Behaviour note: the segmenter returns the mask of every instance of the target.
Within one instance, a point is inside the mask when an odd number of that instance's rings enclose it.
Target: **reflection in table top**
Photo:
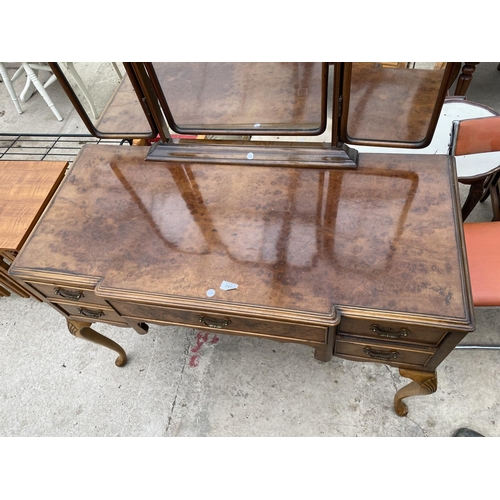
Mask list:
[[[84,146],[60,192],[15,263],[14,273],[35,276],[57,274],[59,282],[66,276],[69,282],[79,277],[95,284],[104,276],[98,292],[118,297],[130,290],[137,296],[166,306],[179,296],[215,310],[225,304],[247,304],[260,308],[303,311],[315,318],[330,318],[333,306],[369,308],[443,318],[455,325],[466,324],[470,306],[465,295],[463,249],[457,244],[458,210],[450,157],[418,155],[360,155],[358,171],[265,167],[243,167],[144,161],[146,147]],[[238,289],[219,293],[212,299],[206,297],[206,290],[218,287],[223,280],[239,284]]]

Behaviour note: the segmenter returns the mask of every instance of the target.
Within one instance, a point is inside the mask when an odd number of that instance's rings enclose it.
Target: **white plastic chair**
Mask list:
[[[21,94],[20,98],[22,102],[26,102],[31,96],[36,89],[40,94],[56,117],[58,121],[62,121],[63,119],[45,89],[56,80],[56,76],[53,73],[46,82],[43,85],[38,78],[38,70],[43,70],[52,73],[50,68],[47,63],[33,63],[23,62],[20,68],[16,71],[11,79],[12,82],[16,80],[24,71],[27,76],[27,82]]]
[[[20,115],[24,112],[21,107],[11,80],[9,76],[6,68],[4,63],[0,63],[0,74],[2,79],[5,84],[10,96],[13,101],[16,109]]]

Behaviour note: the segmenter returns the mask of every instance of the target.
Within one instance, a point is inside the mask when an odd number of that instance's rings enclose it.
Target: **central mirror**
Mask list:
[[[250,62],[246,63],[222,62],[213,63],[203,62],[182,63],[178,62],[158,62],[146,65],[158,99],[173,131],[183,134],[237,134],[262,135],[272,133],[287,135],[319,135],[325,130],[328,75],[328,66],[324,63],[291,62],[273,63]]]

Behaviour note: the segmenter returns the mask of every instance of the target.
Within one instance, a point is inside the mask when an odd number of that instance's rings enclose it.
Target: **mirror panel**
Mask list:
[[[202,134],[213,133],[262,135],[272,133],[287,135],[318,135],[325,130],[328,69],[327,64],[315,62],[311,63],[260,63],[200,62],[186,63],[158,62],[151,65],[150,77],[155,81],[160,102],[171,127],[175,132]]]
[[[341,140],[347,144],[390,145],[402,147],[424,147],[431,139],[444,98],[454,75],[454,63],[447,63],[356,62],[346,65],[345,81],[347,109],[342,118]]]
[[[94,135],[106,137],[153,137],[152,128],[144,112],[124,63],[118,62],[61,62],[56,64],[60,72],[58,76],[68,95],[89,129]]]

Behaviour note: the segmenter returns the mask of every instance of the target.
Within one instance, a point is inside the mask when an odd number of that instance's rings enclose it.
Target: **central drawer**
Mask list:
[[[328,327],[293,323],[230,315],[222,315],[204,311],[197,311],[131,303],[114,300],[109,301],[113,308],[122,316],[137,320],[165,323],[203,329],[214,329],[230,333],[258,334],[276,338],[293,339],[324,345],[327,341]]]

